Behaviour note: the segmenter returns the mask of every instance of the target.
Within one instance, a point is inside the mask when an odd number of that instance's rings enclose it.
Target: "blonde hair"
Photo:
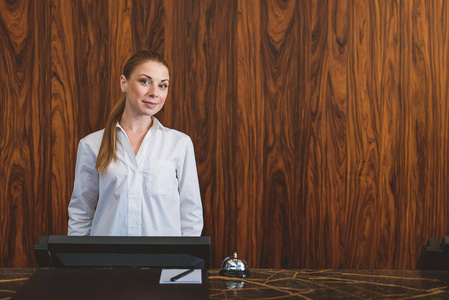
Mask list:
[[[119,99],[113,108],[107,120],[95,167],[99,174],[106,171],[112,161],[117,161],[116,149],[117,149],[116,129],[116,125],[120,120],[124,111],[126,102],[126,94],[123,94]],[[127,80],[138,66],[148,61],[154,61],[163,64],[168,70],[170,72],[169,66],[160,53],[152,50],[143,50],[134,54],[126,63],[123,70],[123,74]]]

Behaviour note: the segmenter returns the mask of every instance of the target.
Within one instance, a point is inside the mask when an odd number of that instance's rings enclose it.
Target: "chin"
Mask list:
[[[144,114],[150,117],[155,115],[162,109],[154,109],[156,110],[146,111]]]

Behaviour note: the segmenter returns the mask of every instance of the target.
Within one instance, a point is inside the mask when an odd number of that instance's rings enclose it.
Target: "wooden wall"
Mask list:
[[[448,101],[449,31],[449,8],[446,0],[297,0],[281,1],[231,0],[162,0],[158,1],[120,0],[73,1],[57,0],[0,0],[0,267],[18,267],[35,266],[32,248],[41,235],[67,234],[67,208],[73,185],[78,140],[91,132],[102,128],[113,104],[119,95],[119,76],[124,63],[135,50],[151,48],[162,52],[172,67],[170,93],[165,108],[157,116],[165,125],[188,133],[194,142],[204,207],[205,226],[203,234],[213,237],[213,266],[219,267],[222,260],[236,250],[254,268],[367,268],[414,269],[421,248],[429,238],[449,235],[448,173],[449,113]]]

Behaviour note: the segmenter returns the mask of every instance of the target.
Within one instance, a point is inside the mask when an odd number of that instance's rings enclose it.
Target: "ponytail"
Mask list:
[[[119,122],[124,111],[126,99],[126,95],[123,94],[113,108],[108,118],[105,128],[97,159],[96,164],[96,170],[98,174],[106,171],[110,163],[117,160],[116,150],[117,146],[116,139],[116,124]]]

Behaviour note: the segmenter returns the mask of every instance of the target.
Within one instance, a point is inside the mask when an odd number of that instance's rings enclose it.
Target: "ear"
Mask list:
[[[122,92],[126,92],[127,90],[127,81],[125,76],[123,75],[121,75],[120,78],[120,85]]]

